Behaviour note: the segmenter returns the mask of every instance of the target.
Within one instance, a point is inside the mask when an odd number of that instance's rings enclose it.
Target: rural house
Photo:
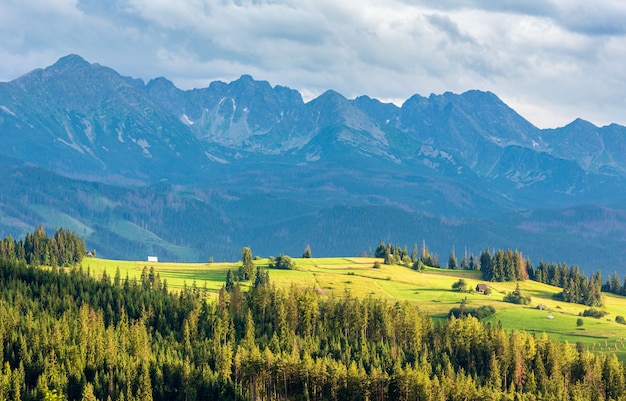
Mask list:
[[[484,293],[488,290],[488,286],[487,285],[483,283],[478,283],[476,287],[476,292],[483,293]]]

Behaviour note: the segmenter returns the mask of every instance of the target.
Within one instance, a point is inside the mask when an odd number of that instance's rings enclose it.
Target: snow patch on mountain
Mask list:
[[[319,152],[318,150],[318,152],[308,153],[305,156],[305,160],[308,162],[314,162],[320,160],[321,156]]]
[[[131,140],[136,144],[141,147],[144,154],[149,158],[153,157],[152,156],[149,151],[148,148],[150,148],[150,145],[146,139],[138,139],[132,138]]]
[[[123,137],[123,127],[118,127],[116,128],[117,138],[120,143],[125,143],[125,141]]]
[[[210,160],[221,164],[228,164],[230,163],[226,160],[222,158],[220,158],[207,152],[205,152],[206,157]]]
[[[184,124],[188,126],[190,126],[194,124],[194,122],[190,120],[188,116],[186,114],[182,114],[181,118],[180,116],[180,121]]]
[[[69,142],[65,140],[62,138],[57,138],[58,141],[66,145],[82,154],[86,154],[85,153],[81,146],[73,142]]]
[[[93,132],[91,122],[88,120],[84,118],[80,119],[83,123],[85,128],[84,127],[83,131],[88,140],[93,144],[94,142],[95,136]]]
[[[453,156],[449,153],[443,150],[436,149],[431,145],[427,144],[423,144],[420,148],[419,155],[425,156],[433,158],[438,158],[443,159],[448,161],[454,165],[456,164]]]
[[[1,110],[7,114],[11,115],[15,117],[16,117],[16,114],[12,112],[9,108],[3,105],[0,105],[0,110]]]

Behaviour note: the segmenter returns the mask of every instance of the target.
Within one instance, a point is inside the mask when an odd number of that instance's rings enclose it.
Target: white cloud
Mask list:
[[[348,97],[364,94],[381,99],[395,99],[398,103],[416,93],[425,95],[447,91],[460,92],[471,89],[491,90],[532,122],[540,126],[564,125],[578,116],[602,125],[613,121],[625,124],[626,84],[622,70],[626,60],[626,3],[614,0],[555,0],[503,1],[471,0],[412,1],[256,0],[113,0],[105,2],[98,0],[9,0],[0,13],[0,58],[0,80],[10,80],[30,70],[49,65],[65,54],[78,53],[88,60],[112,67],[122,74],[149,79],[163,75],[182,88],[202,87],[216,79],[228,81],[245,74],[300,90],[306,99],[333,88]]]

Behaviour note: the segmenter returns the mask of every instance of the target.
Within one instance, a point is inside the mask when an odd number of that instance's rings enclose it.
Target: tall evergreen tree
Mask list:
[[[483,273],[484,279],[488,281],[494,281],[494,275],[491,255],[489,249],[490,248],[486,248],[484,252],[481,253],[480,258],[480,268]]]
[[[242,264],[239,270],[239,280],[244,281],[251,280],[254,274],[255,268],[253,260],[251,248],[249,247],[242,247]]]
[[[414,243],[413,246],[411,254],[411,261],[414,263],[418,261],[419,256],[419,252],[417,243]]]
[[[302,258],[312,258],[312,254],[311,249],[309,244],[307,244],[303,253]]]
[[[227,273],[225,285],[225,290],[228,292],[232,292],[232,291],[234,288],[235,284],[234,280],[234,276],[231,270],[229,269]]]
[[[454,253],[454,249],[450,252],[448,264],[447,265],[448,269],[457,270],[458,268],[458,264],[457,259]]]

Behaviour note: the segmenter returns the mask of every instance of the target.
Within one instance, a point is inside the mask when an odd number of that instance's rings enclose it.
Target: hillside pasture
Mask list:
[[[338,258],[292,258],[296,265],[296,270],[281,270],[268,267],[269,259],[258,259],[253,263],[268,270],[272,283],[278,287],[316,288],[319,294],[341,296],[346,292],[358,297],[372,297],[390,302],[405,301],[417,304],[420,309],[437,319],[445,318],[451,308],[458,306],[463,300],[471,308],[487,305],[493,306],[497,313],[486,320],[491,324],[500,324],[506,329],[524,330],[540,336],[544,333],[557,340],[567,341],[573,345],[579,342],[590,350],[616,353],[620,359],[626,360],[626,325],[615,324],[615,315],[626,316],[626,298],[605,293],[603,310],[608,313],[604,318],[598,319],[584,316],[582,328],[575,323],[587,306],[557,301],[552,297],[560,292],[559,288],[529,280],[519,283],[521,291],[532,298],[531,305],[516,305],[503,302],[503,297],[509,292],[513,291],[518,283],[513,282],[488,282],[492,295],[487,295],[474,291],[477,284],[483,283],[480,272],[428,268],[424,271],[416,271],[400,265],[384,265],[380,259],[370,258]],[[122,279],[126,277],[139,279],[144,268],[154,268],[162,280],[166,280],[169,290],[178,290],[195,285],[198,289],[206,291],[208,297],[215,298],[224,284],[228,269],[237,272],[241,262],[225,263],[182,263],[108,260],[95,258],[84,258],[82,268],[98,278],[105,271],[113,278],[118,268]],[[452,285],[461,278],[466,281],[468,290],[463,292],[452,290]],[[537,304],[544,304],[548,310],[537,310]],[[381,263],[380,268],[373,268],[375,261]],[[251,282],[245,282],[243,286],[248,287]]]
[[[167,280],[167,285],[170,290],[181,290],[184,286],[191,287],[194,283],[200,289],[206,288],[208,294],[215,297],[224,283],[228,270],[237,270],[239,266],[237,263],[220,263],[216,264],[200,263],[183,263],[134,261],[112,260],[93,258],[85,258],[82,264],[84,269],[89,269],[92,275],[100,278],[105,271],[112,279],[115,275],[118,268],[123,281],[126,277],[139,280],[145,266],[149,271],[153,266],[155,273],[159,274],[161,281]]]

